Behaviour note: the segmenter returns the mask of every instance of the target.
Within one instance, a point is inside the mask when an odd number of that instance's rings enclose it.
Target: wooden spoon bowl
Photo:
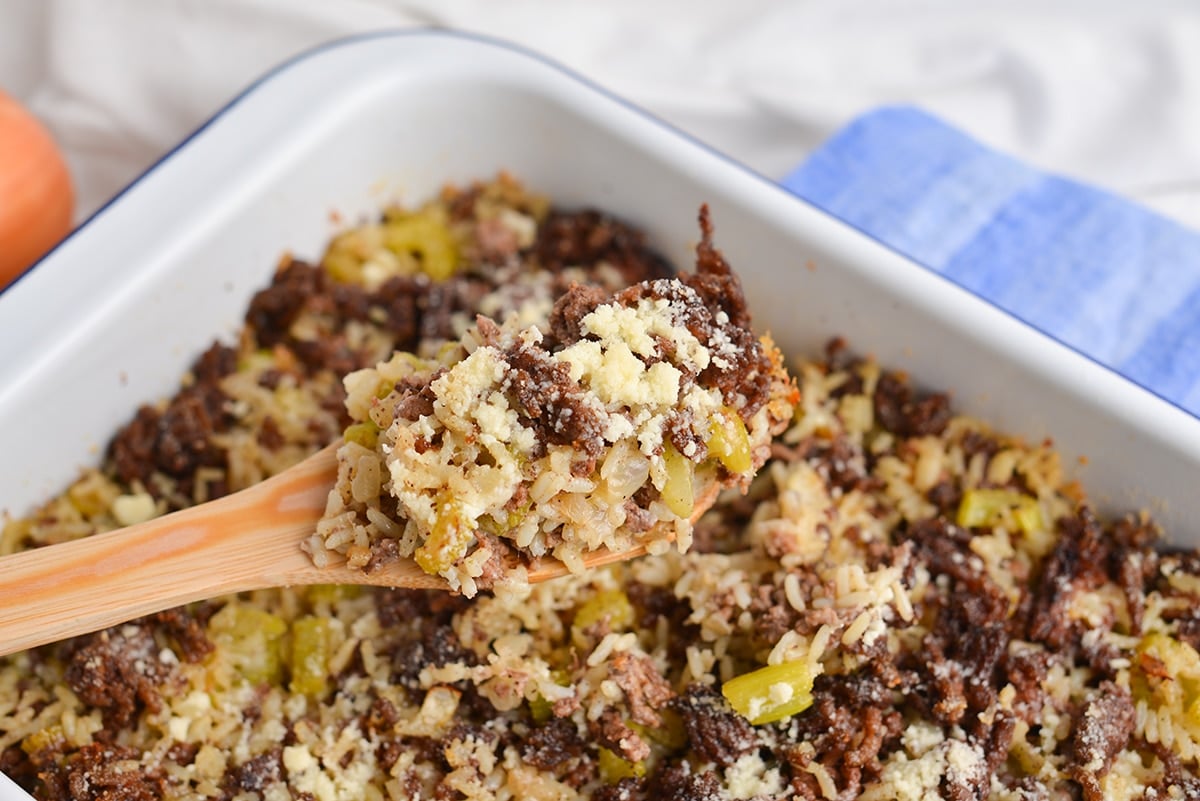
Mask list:
[[[300,546],[321,518],[338,472],[337,442],[275,476],[240,492],[139,524],[61,544],[0,558],[0,656],[111,626],[142,616],[207,598],[256,589],[317,584],[352,584],[449,590],[445,579],[425,573],[412,559],[399,559],[368,572],[338,562],[318,568]],[[567,567],[556,559],[540,559],[528,567],[528,580],[534,584],[567,574]],[[589,568],[644,555],[644,546],[622,551],[597,550],[584,559]],[[697,495],[693,522],[713,504],[720,488],[715,482]]]

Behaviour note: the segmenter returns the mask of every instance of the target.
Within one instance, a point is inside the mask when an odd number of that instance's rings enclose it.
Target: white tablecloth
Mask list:
[[[885,103],[916,103],[984,141],[1040,166],[1105,186],[1200,229],[1200,5],[1189,0],[1150,2],[1143,0],[835,0],[812,2],[701,0],[233,0],[0,0],[0,86],[28,103],[62,142],[78,186],[80,218],[118,190],[263,71],[308,47],[351,32],[435,24],[479,32],[522,43],[577,70],[769,176],[783,176],[829,135],[860,112]]]

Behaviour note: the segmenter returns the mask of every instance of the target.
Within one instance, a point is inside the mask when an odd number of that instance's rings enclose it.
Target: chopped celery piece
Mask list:
[[[354,228],[336,236],[331,242],[322,260],[322,265],[332,278],[342,283],[361,284],[365,283],[363,264],[384,247],[384,227],[379,224],[369,224]]]
[[[352,424],[346,428],[343,437],[345,442],[354,442],[368,449],[374,449],[378,440],[380,429],[374,422],[368,419],[366,421]]]
[[[813,679],[805,662],[796,661],[767,666],[730,680],[723,685],[722,693],[736,711],[755,725],[778,721],[807,709],[813,703],[812,690]]]
[[[311,696],[322,696],[327,689],[328,669],[328,662],[331,655],[331,624],[328,619],[305,615],[292,623],[292,655],[291,664],[292,672],[291,687],[292,691]]]
[[[62,725],[54,724],[34,732],[23,739],[20,744],[21,749],[27,756],[34,756],[45,749],[59,747],[67,740]]]
[[[1035,500],[1027,496],[1023,496],[1022,502],[1013,509],[1013,516],[1019,528],[1027,534],[1041,530],[1043,526],[1040,508]]]
[[[458,247],[446,222],[444,210],[432,206],[413,213],[390,215],[382,222],[358,226],[334,237],[322,259],[322,266],[335,281],[362,285],[375,285],[394,275],[412,275],[420,271],[436,281],[448,279],[458,267]]]
[[[620,631],[629,628],[634,622],[635,615],[633,607],[626,593],[620,589],[599,591],[580,606],[574,620],[573,628],[581,632],[603,619],[607,619],[610,631]]]
[[[553,713],[553,703],[539,695],[528,702],[532,719],[535,723],[542,724],[548,721],[551,717]]]
[[[693,472],[695,467],[692,462],[680,453],[671,445],[667,444],[664,449],[663,458],[666,471],[666,480],[661,492],[662,499],[672,513],[681,518],[689,518],[694,509]]]
[[[639,726],[635,723],[630,725],[634,730],[666,748],[673,750],[681,748],[687,744],[687,732],[682,719],[677,713],[668,708],[657,710],[662,722],[658,728]]]
[[[553,716],[553,703],[539,694],[529,701],[530,712],[535,723],[541,724],[546,722]],[[556,669],[551,671],[551,675],[557,685],[566,687],[571,684],[570,674],[566,670]]]
[[[384,224],[384,243],[388,249],[398,254],[413,254],[419,259],[421,271],[437,282],[446,280],[454,273],[458,264],[457,246],[451,233],[438,210],[430,208],[411,215],[388,221]]]
[[[282,618],[254,607],[234,602],[227,605],[213,616],[208,626],[210,636],[220,652],[249,683],[256,684],[278,682],[282,675],[282,664],[280,651],[280,642],[287,630],[287,624]]]
[[[601,746],[598,750],[598,765],[601,779],[608,784],[613,784],[624,778],[639,778],[645,775],[646,769],[644,762],[630,762],[614,752]]]
[[[967,528],[1001,524],[1006,513],[1011,514],[1012,519],[1021,530],[1028,534],[1042,529],[1043,525],[1040,508],[1035,498],[1011,490],[993,489],[973,489],[965,492],[959,507],[956,521],[959,526]]]
[[[738,414],[728,407],[724,408],[710,420],[710,438],[707,444],[710,454],[716,457],[725,468],[733,473],[744,473],[752,468],[752,457],[749,438],[744,422]]]
[[[331,604],[341,601],[359,597],[364,589],[358,585],[323,584],[309,586],[306,590],[306,595],[309,603],[314,604],[325,602]]]
[[[1153,707],[1177,710],[1181,714],[1183,727],[1194,737],[1200,737],[1200,653],[1188,643],[1162,632],[1151,632],[1142,638],[1136,649],[1139,656],[1151,658],[1161,663],[1156,671],[1141,670],[1133,674],[1130,679],[1131,689],[1135,698],[1149,701]],[[1140,660],[1135,660],[1135,664],[1142,664]],[[1166,677],[1161,677],[1160,670]]]
[[[438,505],[438,512],[430,535],[422,545],[416,549],[414,557],[420,567],[429,575],[440,575],[465,556],[474,538],[473,528],[468,524],[458,503],[452,500],[441,500]]]

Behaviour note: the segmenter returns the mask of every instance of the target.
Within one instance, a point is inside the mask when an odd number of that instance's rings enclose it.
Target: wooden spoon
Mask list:
[[[317,584],[357,584],[424,589],[449,589],[443,578],[425,573],[412,559],[397,560],[369,573],[337,563],[317,568],[300,546],[321,518],[338,472],[336,442],[282,473],[229,496],[122,529],[0,558],[0,656],[105,628],[142,616],[210,597],[255,589]],[[537,560],[528,570],[529,582],[540,582],[567,574],[566,565],[554,559]],[[590,568],[643,555],[644,545],[624,551],[596,551],[584,560]],[[720,488],[715,481],[696,497],[693,522],[713,504]]]

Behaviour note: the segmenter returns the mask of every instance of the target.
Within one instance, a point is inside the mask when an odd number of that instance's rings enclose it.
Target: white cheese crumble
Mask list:
[[[732,765],[726,769],[725,780],[731,798],[741,800],[755,798],[779,798],[784,790],[784,782],[777,767],[768,767],[758,754],[750,753],[741,757]]]
[[[153,497],[147,493],[121,495],[113,500],[110,508],[117,522],[122,526],[129,526],[150,520],[158,516],[158,511],[156,503]]]

